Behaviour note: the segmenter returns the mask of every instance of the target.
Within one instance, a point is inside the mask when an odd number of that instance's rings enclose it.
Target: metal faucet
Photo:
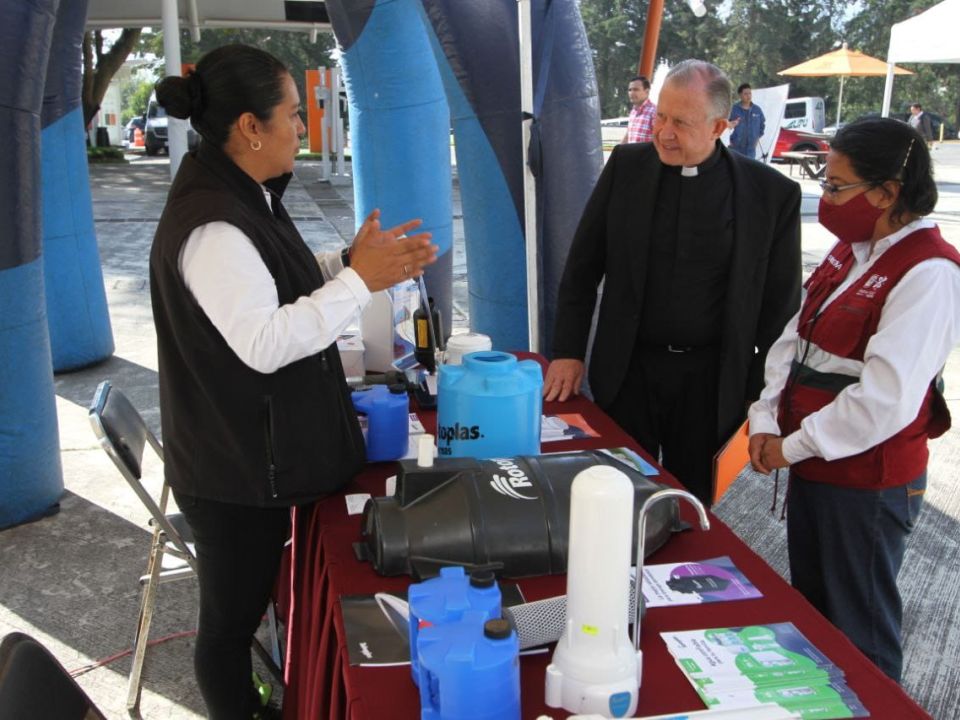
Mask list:
[[[640,652],[640,634],[643,603],[642,586],[646,518],[651,507],[658,502],[671,497],[682,498],[688,501],[698,512],[702,530],[709,530],[710,524],[705,508],[697,498],[687,491],[673,488],[669,488],[658,491],[647,498],[639,511],[637,547],[635,563],[636,573],[636,613],[634,627],[634,645],[635,651]]]

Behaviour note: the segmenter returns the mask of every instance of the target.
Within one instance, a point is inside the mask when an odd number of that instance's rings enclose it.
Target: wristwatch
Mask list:
[[[340,255],[343,267],[346,268],[350,266],[350,246],[346,246],[341,250]]]

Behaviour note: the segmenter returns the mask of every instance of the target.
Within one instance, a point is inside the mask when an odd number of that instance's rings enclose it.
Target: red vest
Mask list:
[[[960,253],[943,240],[937,228],[917,230],[890,247],[862,277],[857,279],[817,316],[825,301],[846,278],[855,260],[849,244],[838,243],[805,284],[807,293],[798,322],[799,337],[840,358],[863,361],[865,348],[877,329],[887,295],[906,273],[919,262],[934,258],[947,258],[960,266]],[[918,477],[926,468],[928,457],[927,438],[940,436],[950,425],[950,417],[942,397],[930,385],[916,418],[902,430],[883,442],[859,454],[832,461],[812,457],[793,466],[795,473],[806,480],[855,487],[883,488],[904,484]],[[780,402],[778,419],[783,437],[797,430],[802,419],[827,405],[847,386],[860,381],[857,377],[820,372],[800,364],[797,359]]]

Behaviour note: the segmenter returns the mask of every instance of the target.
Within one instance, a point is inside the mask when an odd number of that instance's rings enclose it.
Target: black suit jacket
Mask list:
[[[652,143],[619,145],[614,149],[585,208],[571,246],[559,290],[553,357],[585,359],[599,283],[604,282],[590,362],[589,380],[594,399],[603,409],[612,405],[627,374],[641,316],[654,207],[662,165]],[[734,247],[726,296],[720,354],[718,440],[725,440],[743,419],[747,402],[757,397],[763,385],[763,370],[766,352],[799,307],[801,278],[800,221],[800,186],[769,166],[731,153],[721,146],[723,160],[729,164],[733,185],[734,223]]]

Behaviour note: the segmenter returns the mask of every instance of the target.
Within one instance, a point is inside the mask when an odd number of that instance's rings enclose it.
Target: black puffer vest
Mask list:
[[[238,358],[186,288],[179,269],[179,257],[184,243],[195,227],[219,220],[236,226],[250,238],[275,281],[281,306],[312,292],[324,284],[320,269],[279,200],[290,176],[266,182],[273,195],[273,210],[265,204],[262,188],[218,149],[202,143],[198,152],[185,156],[172,186],[154,240],[150,258],[150,280],[159,359],[161,420],[167,481],[178,492],[219,501],[258,506],[282,506],[306,502],[338,489],[360,469],[364,460],[363,441],[335,345],[267,375],[253,370]]]

